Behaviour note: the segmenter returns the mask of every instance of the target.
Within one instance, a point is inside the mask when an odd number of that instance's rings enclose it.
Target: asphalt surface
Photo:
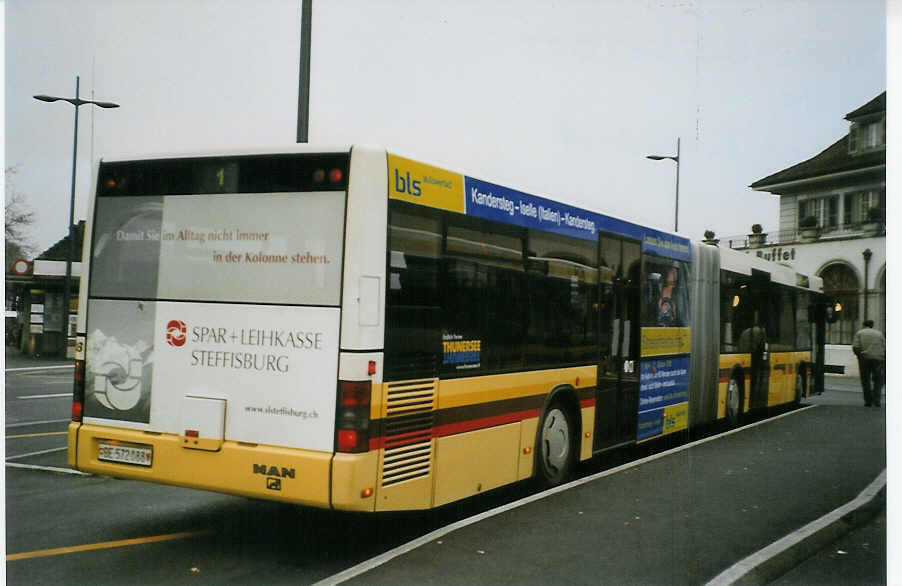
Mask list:
[[[855,499],[885,468],[885,410],[862,408],[857,380],[828,378],[826,394],[805,401],[813,407],[745,427],[729,435],[631,463],[587,477],[559,492],[530,496],[480,520],[460,522],[401,548],[324,581],[366,584],[548,584],[706,584],[729,567]],[[740,583],[807,584],[886,584],[886,515],[882,493],[829,527],[814,531],[815,538],[797,547],[787,559],[760,562]],[[5,369],[68,365],[72,361],[23,358],[7,351]]]
[[[407,552],[386,556],[326,581],[360,584],[707,584],[737,563],[856,499],[863,490],[877,483],[885,467],[885,410],[860,406],[854,380],[838,382],[845,392],[833,391],[805,402],[814,406],[742,428],[737,432],[648,460],[636,462],[577,481],[577,486],[514,506],[472,524],[428,536]],[[759,560],[749,573],[713,583],[843,584],[886,584],[885,492],[880,492],[863,507],[826,526],[784,554]]]

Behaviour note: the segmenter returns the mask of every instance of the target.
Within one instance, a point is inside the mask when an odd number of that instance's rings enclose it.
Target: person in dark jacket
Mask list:
[[[884,335],[874,328],[874,320],[866,320],[862,323],[864,327],[854,335],[852,347],[853,351],[858,358],[860,377],[865,406],[871,406],[880,407],[881,390],[884,384],[885,360],[886,347]]]

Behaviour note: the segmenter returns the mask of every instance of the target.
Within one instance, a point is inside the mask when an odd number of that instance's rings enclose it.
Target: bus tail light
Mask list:
[[[85,396],[85,383],[84,376],[85,364],[84,360],[76,360],[74,365],[73,388],[73,397],[71,419],[75,422],[82,422],[84,400]]]
[[[371,380],[365,381],[339,381],[336,421],[336,451],[346,453],[359,453],[368,451],[369,444],[370,409],[372,386]]]

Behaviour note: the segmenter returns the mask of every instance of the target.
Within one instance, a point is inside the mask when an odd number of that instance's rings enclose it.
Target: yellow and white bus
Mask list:
[[[823,305],[820,280],[750,255],[719,248],[419,162],[373,147],[322,149],[299,144],[279,150],[102,159],[85,237],[72,423],[69,428],[69,465],[82,471],[342,510],[378,511],[432,508],[533,476],[552,486],[567,480],[577,463],[603,451],[721,420],[734,422],[748,410],[801,400],[822,371]]]

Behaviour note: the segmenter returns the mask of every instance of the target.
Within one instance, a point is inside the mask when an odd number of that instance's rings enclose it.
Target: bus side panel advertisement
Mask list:
[[[586,240],[593,240],[597,239],[598,215],[584,211],[572,206],[551,201],[501,186],[465,176],[465,195],[467,214],[473,216],[528,228],[537,229]]]
[[[595,240],[600,232],[609,232],[641,241],[643,251],[678,260],[689,261],[691,256],[688,239],[665,233],[613,218],[466,176],[464,188],[467,215],[582,239]]]
[[[687,416],[689,396],[689,355],[667,358],[642,360],[640,368],[640,383],[638,427],[637,439],[641,441],[659,435],[685,429],[688,424]]]
[[[389,198],[520,226],[588,240],[595,240],[600,232],[608,232],[632,238],[641,242],[643,251],[678,260],[690,261],[690,251],[688,239],[582,209],[446,170],[388,153],[388,172]]]
[[[686,354],[690,353],[691,331],[689,327],[642,327],[641,332],[641,357],[647,357],[680,354]]]
[[[664,408],[660,408],[639,413],[637,441],[641,442],[686,429],[688,425],[688,402]]]
[[[151,302],[112,300],[90,300],[88,307],[91,321],[85,354],[85,397],[84,416],[148,424],[150,420],[150,409],[153,368],[153,330],[155,322],[155,304]]]
[[[341,280],[344,198],[336,192],[313,192],[304,194],[228,195],[196,195],[188,198],[166,197],[163,213],[161,251],[157,297],[165,299],[200,299],[239,301],[261,303],[302,303],[332,305],[339,304],[339,284]]]
[[[179,412],[184,396],[218,398],[227,401],[224,439],[325,451],[332,451],[338,350],[339,308],[335,308],[109,300],[92,300],[86,364],[86,417],[148,424],[143,429],[179,434],[186,432],[177,426],[191,418]]]
[[[152,298],[156,295],[160,253],[160,233],[163,211],[163,198],[158,196],[120,198],[97,198],[95,206],[94,235],[92,249],[90,291],[91,297],[102,296]]]
[[[388,153],[388,172],[389,198],[402,200],[426,206],[464,214],[463,187],[463,177],[459,174]]]
[[[171,299],[333,305],[339,304],[345,199],[343,192],[310,192],[304,193],[250,194],[226,194],[154,197],[110,197],[98,199],[94,235],[90,296],[149,299]]]

